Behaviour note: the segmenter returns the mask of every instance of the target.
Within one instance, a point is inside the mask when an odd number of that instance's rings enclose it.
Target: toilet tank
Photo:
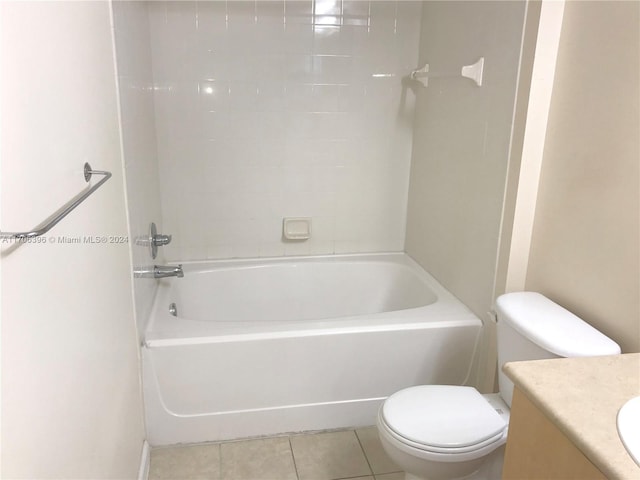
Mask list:
[[[513,392],[513,384],[502,371],[503,364],[512,361],[531,360],[555,358],[612,355],[621,353],[619,345],[572,313],[540,294],[533,292],[517,292],[501,295],[496,301],[499,386],[501,397],[511,407]]]

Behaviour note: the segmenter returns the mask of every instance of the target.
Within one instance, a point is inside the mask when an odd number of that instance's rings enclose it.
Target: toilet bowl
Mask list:
[[[501,477],[503,454],[508,432],[509,414],[514,385],[501,372],[502,365],[508,361],[620,354],[620,348],[616,343],[571,313],[540,294],[532,292],[519,292],[502,295],[496,301],[500,393],[483,395],[474,388],[465,386],[427,385],[410,387],[399,391],[388,397],[379,410],[377,424],[380,440],[385,451],[406,473],[406,480],[493,480]]]
[[[427,385],[407,388],[396,393],[388,398],[379,411],[377,423],[380,440],[387,454],[408,474],[407,478],[442,480],[456,478],[482,478],[480,470],[485,470],[487,479],[499,478],[500,473],[488,473],[501,467],[501,460],[506,439],[509,414],[508,407],[497,394],[481,395],[475,388],[459,386]]]

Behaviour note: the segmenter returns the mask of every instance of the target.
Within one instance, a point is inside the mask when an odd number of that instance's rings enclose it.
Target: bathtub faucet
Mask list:
[[[183,278],[184,275],[181,263],[180,265],[176,266],[159,266],[155,265],[153,268],[153,274],[154,278],[159,278],[174,277]]]
[[[177,266],[157,266],[159,265],[140,267],[136,267],[134,270],[134,276],[137,278],[156,278],[177,277],[181,278],[184,277],[183,269],[181,264]]]

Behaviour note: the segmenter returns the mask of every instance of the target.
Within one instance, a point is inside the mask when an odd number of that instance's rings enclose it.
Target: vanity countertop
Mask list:
[[[627,452],[618,435],[616,421],[618,410],[630,399],[640,394],[640,354],[625,354],[612,356],[568,358],[505,363],[503,371],[515,384],[574,444],[608,479],[640,480],[640,469]]]

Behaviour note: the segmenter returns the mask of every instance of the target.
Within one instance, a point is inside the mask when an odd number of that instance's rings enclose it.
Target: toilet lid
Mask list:
[[[506,423],[477,390],[471,387],[432,385],[407,388],[392,395],[384,402],[381,413],[385,422],[395,433],[412,442],[427,446],[443,448],[456,448],[472,446],[500,435],[506,427]]]

